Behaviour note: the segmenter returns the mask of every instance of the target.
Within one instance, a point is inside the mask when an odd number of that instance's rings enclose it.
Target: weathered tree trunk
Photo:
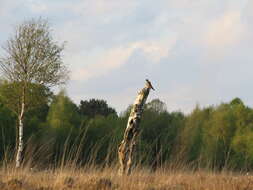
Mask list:
[[[149,81],[147,81],[146,86],[139,92],[131,110],[127,125],[122,142],[120,143],[118,151],[118,155],[120,164],[119,174],[122,175],[127,174],[128,176],[131,172],[133,155],[136,143],[137,137],[139,133],[139,126],[143,109],[151,88],[154,89]]]
[[[18,132],[19,130],[18,137],[18,144],[16,158],[16,168],[19,168],[21,165],[23,150],[24,147],[23,142],[23,121],[25,110],[25,87],[26,89],[25,84],[23,88],[22,97],[21,108],[20,113],[18,117]]]

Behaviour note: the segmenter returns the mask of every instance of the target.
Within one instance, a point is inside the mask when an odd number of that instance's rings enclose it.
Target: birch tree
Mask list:
[[[3,52],[0,58],[0,68],[4,79],[10,83],[17,84],[14,88],[17,88],[19,102],[17,111],[18,121],[18,144],[16,156],[16,166],[18,169],[21,165],[23,149],[24,149],[23,136],[23,130],[24,126],[23,122],[25,114],[29,108],[30,99],[27,98],[27,94],[33,94],[32,84],[42,85],[46,87],[50,87],[64,83],[68,77],[68,71],[61,58],[61,54],[64,48],[65,47],[53,40],[48,22],[40,18],[41,19],[33,19],[25,21],[16,27],[13,36],[11,36],[3,46]]]
[[[132,161],[135,148],[138,134],[139,134],[139,127],[144,106],[150,91],[150,89],[154,89],[151,84],[149,80],[146,79],[146,84],[144,88],[139,92],[131,110],[127,125],[122,142],[120,144],[118,150],[118,155],[120,166],[119,170],[119,174],[122,175],[127,174],[128,176],[131,172],[132,166]]]

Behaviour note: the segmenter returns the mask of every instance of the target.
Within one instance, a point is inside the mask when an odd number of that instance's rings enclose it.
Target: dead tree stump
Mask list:
[[[147,79],[146,81],[146,86],[139,92],[131,110],[127,125],[122,142],[120,144],[118,150],[119,164],[120,162],[119,174],[121,175],[125,175],[123,174],[129,175],[131,172],[132,163],[133,155],[136,143],[137,137],[139,133],[139,126],[143,109],[144,106],[146,101],[149,94],[150,89],[154,89],[151,84]]]

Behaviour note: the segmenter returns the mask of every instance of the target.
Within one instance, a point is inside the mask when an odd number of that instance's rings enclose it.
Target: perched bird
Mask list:
[[[146,84],[147,88],[151,88],[151,89],[155,90],[152,85],[150,81],[147,79],[146,80]]]

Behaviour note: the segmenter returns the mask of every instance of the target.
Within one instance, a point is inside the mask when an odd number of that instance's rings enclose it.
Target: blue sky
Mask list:
[[[63,58],[64,62],[68,65],[71,71],[71,78],[66,87],[69,96],[77,103],[82,99],[97,98],[104,99],[118,111],[122,111],[134,101],[137,91],[143,87],[146,78],[151,80],[156,90],[150,94],[149,100],[158,98],[165,102],[169,111],[179,110],[188,113],[194,108],[197,103],[202,106],[213,105],[239,97],[249,106],[253,106],[253,92],[252,88],[253,74],[253,0],[126,0],[4,0],[0,0],[0,44],[3,45],[13,31],[14,26],[26,19],[41,17],[48,19],[53,30],[54,38],[60,42],[67,41]]]

